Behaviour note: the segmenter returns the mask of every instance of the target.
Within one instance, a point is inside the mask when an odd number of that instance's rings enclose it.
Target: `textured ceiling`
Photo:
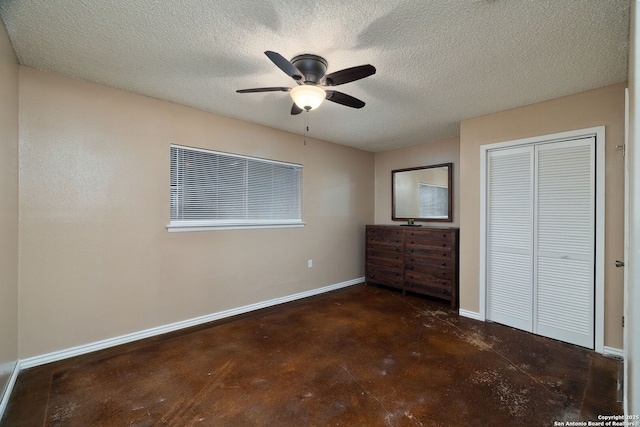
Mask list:
[[[305,114],[290,116],[291,100],[286,92],[236,94],[235,89],[271,86],[294,86],[295,82],[274,65],[262,52],[272,49],[289,59],[298,54],[311,53],[325,57],[329,63],[328,72],[368,63],[377,67],[376,75],[335,88],[367,102],[365,108],[359,110],[328,102],[308,114],[310,136],[371,151],[379,151],[457,136],[461,120],[625,81],[627,74],[629,0],[348,0],[185,0],[0,0],[0,11],[21,64],[101,84],[296,133],[303,133]]]

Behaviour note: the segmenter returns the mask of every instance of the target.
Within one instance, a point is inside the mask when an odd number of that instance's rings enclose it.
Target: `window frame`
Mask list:
[[[249,156],[175,144],[170,144],[170,178],[169,182],[170,192],[169,203],[170,221],[166,228],[170,232],[204,231],[219,230],[258,229],[273,228],[297,228],[304,227],[306,223],[302,220],[303,208],[302,190],[303,186],[303,166],[299,164]],[[233,158],[251,162],[292,167],[298,170],[298,182],[293,184],[300,190],[297,199],[299,205],[299,218],[279,219],[249,219],[245,218],[223,219],[174,219],[174,197],[179,197],[174,191],[173,177],[174,161],[173,148],[215,155],[227,158]],[[243,183],[244,193],[248,194],[250,182],[246,178]]]

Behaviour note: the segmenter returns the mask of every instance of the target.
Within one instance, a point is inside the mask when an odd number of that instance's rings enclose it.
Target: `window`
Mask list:
[[[420,203],[419,211],[420,213],[420,217],[427,218],[448,218],[448,190],[446,186],[441,186],[422,183],[419,183]]]
[[[293,164],[187,147],[171,145],[170,194],[170,218],[169,231],[196,231],[221,228],[229,229],[251,228],[300,227],[304,225],[301,216],[301,185],[302,165]]]

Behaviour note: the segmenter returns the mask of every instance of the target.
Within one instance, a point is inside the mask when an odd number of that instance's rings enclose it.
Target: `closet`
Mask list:
[[[544,336],[594,349],[595,291],[596,136],[588,136],[565,140],[505,147],[487,150],[485,200],[486,205],[485,228],[486,319]]]

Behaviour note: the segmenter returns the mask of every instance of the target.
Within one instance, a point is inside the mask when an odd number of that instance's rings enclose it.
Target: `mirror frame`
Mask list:
[[[391,187],[392,195],[392,220],[397,221],[404,220],[408,221],[410,220],[426,222],[453,222],[453,163],[444,163],[442,164],[430,165],[426,166],[393,170],[391,171],[392,177],[392,183]],[[414,218],[400,217],[396,216],[396,196],[395,191],[396,177],[396,173],[438,168],[442,167],[447,167],[448,177],[448,211],[447,218]]]

